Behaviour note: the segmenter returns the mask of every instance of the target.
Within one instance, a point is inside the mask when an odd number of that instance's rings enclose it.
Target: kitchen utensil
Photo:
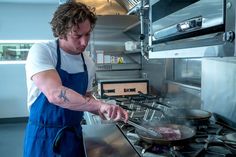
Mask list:
[[[170,123],[185,125],[192,126],[207,125],[212,114],[210,112],[199,109],[191,109],[175,108],[171,108],[164,111],[164,117],[168,120],[172,122]]]
[[[157,107],[149,106],[145,104],[141,103],[136,103],[136,104],[156,111],[161,112],[165,120],[172,122],[170,123],[181,124],[186,124],[197,125],[201,125],[207,123],[212,114],[210,112],[198,109],[191,109],[169,108],[165,110],[162,109]]]
[[[185,109],[179,108],[177,109],[170,109],[165,112],[165,114],[169,117],[173,117],[171,118],[176,119],[193,120],[208,120],[211,116],[212,114],[210,112],[198,109]]]
[[[147,127],[147,128],[137,124],[129,120],[128,119],[127,123],[132,126],[133,126],[138,129],[143,131],[156,138],[162,138],[162,135],[158,132],[150,127]]]
[[[127,123],[132,126],[141,130],[152,136],[157,138],[161,138],[163,136],[161,134],[154,130],[150,127],[146,128],[136,123],[131,121],[132,120],[128,120]],[[112,121],[113,122],[108,116],[107,112],[105,115],[104,113],[105,118],[109,121]],[[124,121],[123,118],[122,120]]]
[[[163,110],[160,108],[155,107],[146,105],[141,103],[137,103],[138,105],[162,112],[163,116],[167,117],[165,118],[174,122],[176,121],[189,120],[202,121],[209,120],[209,118],[213,115],[209,112],[204,110],[198,109],[194,109],[178,108],[168,105],[162,102],[156,101],[155,99],[155,101],[158,105],[162,105],[167,110]],[[145,94],[140,91],[138,91],[139,95],[144,97],[148,97]]]
[[[158,124],[152,125],[154,124],[147,124],[149,123],[145,124],[144,123],[143,127],[148,127],[152,126],[153,130],[155,130],[159,127],[164,127],[176,129],[179,129],[181,134],[181,138],[179,139],[172,140],[168,140],[163,138],[158,138],[154,136],[151,136],[145,132],[139,129],[136,129],[136,131],[138,135],[140,138],[148,143],[162,145],[183,145],[183,144],[188,142],[193,138],[196,133],[195,130],[189,127],[184,125],[170,124]]]

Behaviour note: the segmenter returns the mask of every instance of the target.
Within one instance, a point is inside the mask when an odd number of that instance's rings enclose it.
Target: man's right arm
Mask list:
[[[52,69],[53,70],[48,70],[34,74],[32,78],[33,81],[42,93],[43,92],[49,101],[49,102],[59,106],[65,108],[72,110],[83,111],[88,111],[93,112],[98,110],[102,106],[101,105],[100,101],[98,101],[89,97],[84,97],[78,93],[73,90],[62,85],[61,79],[60,78],[56,70]]]
[[[118,120],[122,120],[127,121],[128,117],[128,113],[120,107],[116,105],[108,104],[102,102],[98,100],[96,100],[90,97],[83,96],[75,91],[62,85],[61,79],[60,78],[56,70],[52,69],[54,70],[48,70],[37,73],[36,74],[32,76],[32,79],[35,84],[39,89],[40,91],[44,93],[47,98],[49,102],[59,106],[63,108],[66,108],[71,110],[82,111],[87,111],[95,113],[99,113],[102,118],[105,114],[106,115],[110,118],[116,121]]]

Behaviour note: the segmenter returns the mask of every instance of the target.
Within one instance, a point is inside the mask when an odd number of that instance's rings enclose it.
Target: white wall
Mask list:
[[[31,4],[23,3],[25,4],[11,3],[0,3],[0,40],[34,40],[40,40],[51,39],[53,38],[53,34],[51,32],[51,28],[49,23],[53,14],[54,11],[58,5],[56,4]]]
[[[58,5],[56,4],[17,4],[13,3],[9,4],[5,3],[0,3],[0,40],[44,40],[53,39],[49,22],[50,22],[52,16],[54,11]],[[25,76],[24,63],[13,63],[7,64],[1,61],[0,62],[0,118],[23,117],[28,116],[28,111],[26,103],[27,94],[26,87]]]
[[[0,62],[0,113],[0,118],[21,117],[29,116],[28,115],[28,113],[26,101],[27,95],[26,84],[25,80],[24,63],[10,63]]]

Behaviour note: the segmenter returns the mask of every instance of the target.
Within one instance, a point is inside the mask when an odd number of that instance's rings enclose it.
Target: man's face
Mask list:
[[[72,29],[67,35],[66,46],[69,51],[69,53],[78,54],[82,53],[84,51],[88,44],[90,37],[91,29],[91,25],[89,21],[90,20],[87,20],[82,23],[81,23],[77,26],[72,27]]]

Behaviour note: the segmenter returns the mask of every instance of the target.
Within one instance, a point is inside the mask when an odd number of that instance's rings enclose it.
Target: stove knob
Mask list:
[[[225,32],[223,35],[223,41],[233,42],[235,38],[235,33],[232,31],[227,31],[229,32]]]

